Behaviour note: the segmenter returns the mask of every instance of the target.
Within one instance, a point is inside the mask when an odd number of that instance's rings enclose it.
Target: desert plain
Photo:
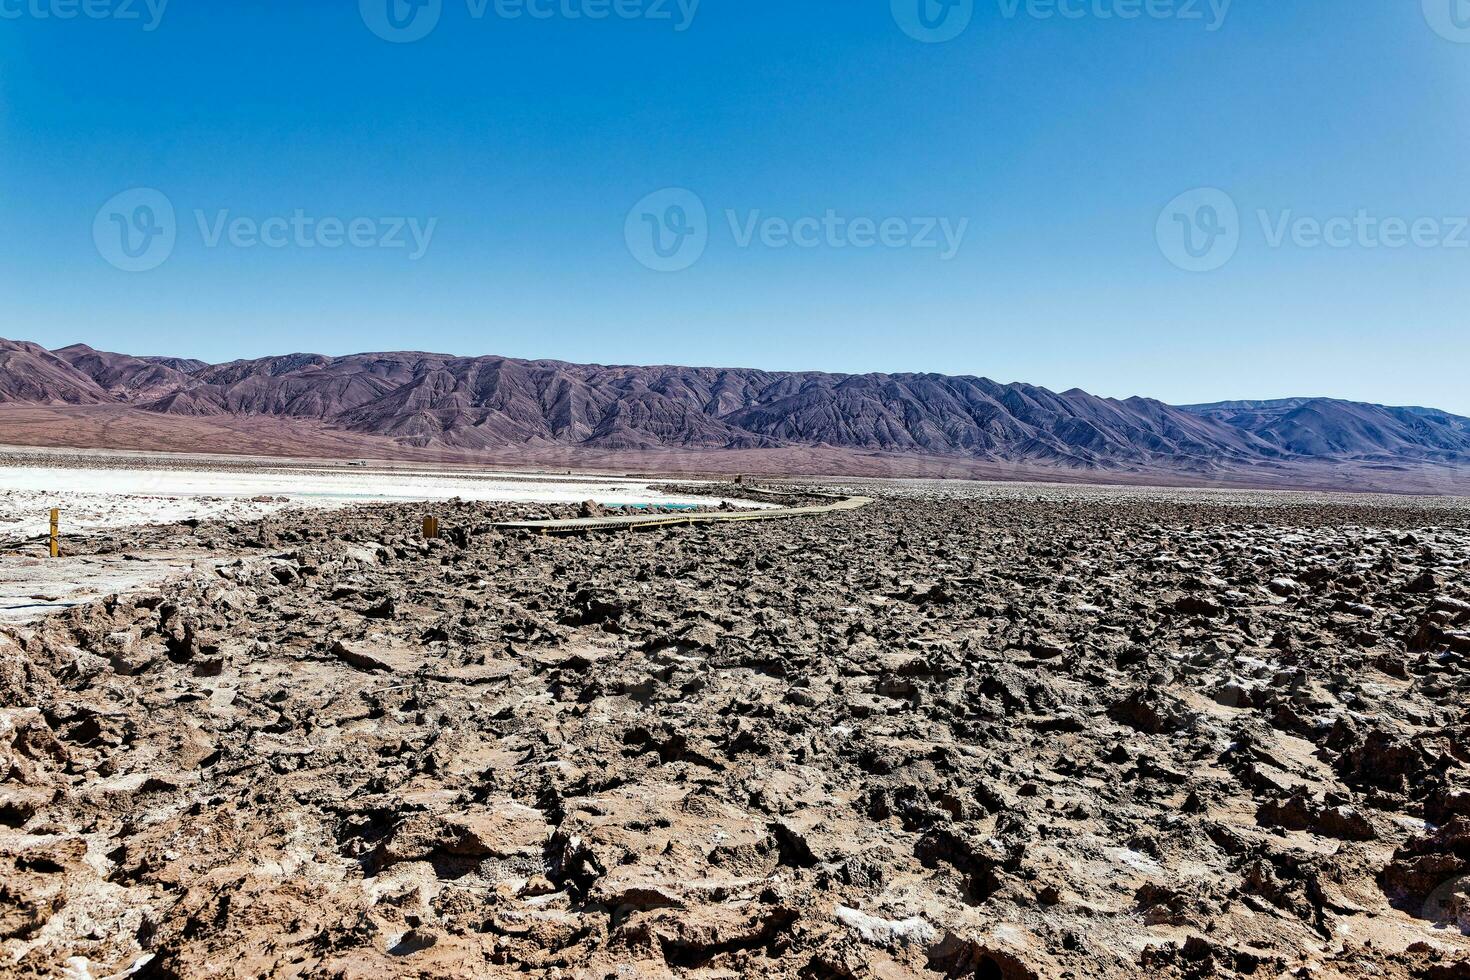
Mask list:
[[[0,976],[101,977],[982,978],[1276,977],[1451,978],[1470,976],[1470,500],[1459,498],[885,480],[763,482],[767,490],[873,497],[861,510],[787,519],[552,537],[496,524],[602,513],[615,496],[653,507],[768,506],[734,483],[534,477],[523,496],[463,491],[428,496],[411,475],[372,474],[367,499],[304,497],[246,472],[241,495],[190,505],[175,494],[154,510],[87,497],[99,517],[67,534],[64,558],[46,559],[34,522],[47,493],[10,472],[14,527],[0,571],[42,568],[51,582],[0,630]],[[180,559],[148,576],[106,578],[142,554]],[[441,536],[424,538],[423,516],[439,519]]]

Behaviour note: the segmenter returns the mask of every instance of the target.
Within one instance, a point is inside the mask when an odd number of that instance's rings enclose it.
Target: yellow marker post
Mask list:
[[[49,549],[50,557],[54,559],[59,557],[59,509],[53,508],[50,512],[50,528]]]
[[[439,537],[439,524],[437,518],[433,517],[425,517],[423,523],[423,534],[425,539],[431,539]]]

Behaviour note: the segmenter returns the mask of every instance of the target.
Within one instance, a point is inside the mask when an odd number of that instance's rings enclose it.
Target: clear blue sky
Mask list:
[[[947,43],[921,43],[902,30],[888,0],[705,0],[682,32],[678,0],[666,0],[672,19],[564,17],[599,0],[554,0],[551,19],[474,16],[477,0],[444,0],[435,29],[416,43],[389,43],[373,33],[357,0],[171,0],[152,31],[146,0],[131,0],[142,20],[55,17],[83,0],[0,0],[0,335],[217,360],[306,349],[330,354],[405,348],[605,362],[962,373],[1177,402],[1322,394],[1470,413],[1470,248],[1272,245],[1257,216],[1436,218],[1437,236],[1470,244],[1453,219],[1470,213],[1470,49],[1447,18],[1438,33],[1418,1],[1236,0],[1216,30],[1208,0],[1197,5],[1204,19],[1110,17],[1130,0],[1070,0],[1081,18],[1042,18],[1012,0],[977,0],[969,28]],[[960,251],[946,262],[935,249],[741,246],[724,212],[738,216],[968,219]],[[261,221],[299,211],[312,218],[438,220],[422,258],[389,248],[208,247],[194,212]],[[104,201],[135,187],[157,188],[177,210],[177,243],[165,262],[149,272],[123,272],[103,259],[92,231]],[[1200,186],[1223,189],[1240,210],[1238,253],[1215,272],[1184,272],[1166,258],[1155,230],[1169,201]],[[708,208],[708,250],[683,272],[650,271],[625,242],[625,219],[645,194],[686,187]],[[124,0],[85,0],[111,15]],[[645,12],[655,0],[617,0]]]

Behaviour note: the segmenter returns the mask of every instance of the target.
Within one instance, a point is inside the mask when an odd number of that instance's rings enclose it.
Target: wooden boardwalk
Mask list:
[[[522,531],[545,535],[568,535],[603,531],[638,530],[675,526],[743,521],[776,520],[819,515],[860,509],[873,502],[872,498],[858,496],[846,498],[835,498],[832,503],[749,511],[672,514],[668,513],[539,521],[504,522],[492,526],[503,531]]]

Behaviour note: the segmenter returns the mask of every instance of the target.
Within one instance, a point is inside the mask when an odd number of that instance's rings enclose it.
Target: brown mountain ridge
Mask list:
[[[1240,402],[1180,407],[1145,398],[1105,399],[1074,389],[1059,394],[1036,386],[933,374],[839,374],[661,366],[608,366],[411,352],[369,353],[338,357],[302,353],[214,364],[189,359],[112,354],[79,344],[51,351],[28,341],[0,341],[0,404],[44,406],[124,405],[156,416],[263,418],[312,422],[337,431],[390,439],[404,447],[467,451],[570,448],[624,453],[657,450],[759,450],[805,447],[1108,471],[1140,468],[1198,474],[1239,466],[1325,461],[1387,466],[1410,464],[1470,465],[1470,419],[1428,409],[1387,407],[1328,399]]]

